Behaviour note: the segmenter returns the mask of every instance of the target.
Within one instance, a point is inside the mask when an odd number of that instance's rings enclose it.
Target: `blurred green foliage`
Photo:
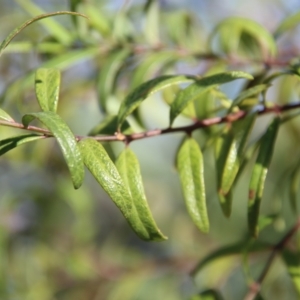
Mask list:
[[[261,207],[262,214],[270,217],[263,220],[265,226],[256,245],[239,244],[248,234],[246,217],[248,184],[254,159],[250,157],[250,162],[239,179],[233,195],[234,203],[230,219],[224,218],[217,195],[213,151],[208,147],[204,154],[205,179],[207,191],[207,206],[211,227],[209,235],[202,234],[190,220],[185,208],[179,180],[174,167],[175,156],[184,134],[168,135],[134,142],[131,147],[139,159],[147,197],[157,223],[169,239],[161,244],[141,241],[133,232],[118,210],[90,174],[86,174],[85,182],[79,190],[74,189],[58,145],[52,139],[26,144],[2,156],[0,162],[0,299],[50,300],[87,299],[93,300],[216,299],[242,299],[248,290],[248,286],[261,272],[269,254],[267,250],[281,239],[285,230],[295,223],[295,217],[288,204],[290,198],[286,187],[292,178],[299,185],[295,177],[299,168],[299,119],[293,119],[280,129]],[[239,70],[258,75],[264,72],[265,64],[248,64],[247,59],[258,59],[276,55],[277,50],[269,31],[264,32],[266,44],[260,41],[245,23],[237,30],[236,37],[241,32],[240,40],[228,37],[235,36],[227,24],[221,30],[209,31],[225,14],[218,9],[218,2],[192,1],[190,9],[177,5],[172,5],[171,1],[123,1],[68,1],[10,1],[2,1],[0,16],[0,38],[5,39],[9,32],[29,18],[42,13],[63,10],[74,10],[87,15],[89,19],[66,16],[58,16],[33,24],[20,33],[8,47],[0,59],[0,87],[2,108],[18,121],[24,113],[40,110],[34,95],[34,72],[37,67],[54,67],[62,71],[62,81],[58,111],[75,134],[84,135],[99,126],[107,115],[116,115],[121,102],[134,88],[157,75],[185,73],[193,75],[209,75],[234,69],[226,58],[234,53],[233,61],[241,59]],[[263,284],[261,293],[264,299],[298,299],[297,293],[283,260],[277,257]],[[129,119],[134,130],[144,128],[162,128],[168,126],[168,108],[159,97],[151,97],[151,101],[142,104],[141,109]],[[283,104],[299,99],[299,80],[294,74],[275,79],[265,98]],[[244,84],[230,84],[205,96],[209,99],[216,97],[221,104],[237,97],[236,89]],[[189,274],[205,256],[222,247],[227,250],[193,277]],[[213,116],[209,101],[203,101],[203,107],[186,107],[185,115],[201,118],[204,111]],[[249,143],[262,135],[270,118],[264,115],[255,125]],[[112,158],[123,150],[123,143],[103,144]],[[1,140],[21,132],[16,129],[0,126]],[[297,68],[294,40],[290,37],[290,44],[282,50],[291,49],[292,67]],[[208,128],[194,135],[201,146],[213,128]],[[297,25],[294,19],[275,31],[277,35]],[[200,8],[212,16],[209,24],[203,15],[195,15],[191,9]],[[269,1],[273,11],[286,4]],[[245,246],[253,247],[253,255],[244,255]],[[179,116],[176,125],[186,125],[188,120]],[[299,236],[292,249],[299,251]],[[262,4],[261,19],[267,13]],[[299,201],[297,188],[292,196]],[[206,44],[211,39],[211,50]],[[214,60],[216,53],[222,59]],[[173,95],[179,91],[169,90]],[[228,250],[227,246],[236,245]]]

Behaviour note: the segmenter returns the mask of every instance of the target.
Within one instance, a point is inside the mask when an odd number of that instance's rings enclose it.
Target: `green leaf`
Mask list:
[[[282,257],[287,267],[288,271],[289,274],[294,284],[296,290],[300,298],[300,253],[293,252],[287,249],[284,249],[282,252]]]
[[[283,20],[275,31],[274,33],[274,37],[277,38],[285,32],[294,28],[299,25],[300,21],[300,12],[298,12],[294,14],[289,16]]]
[[[49,111],[56,112],[59,98],[60,78],[60,70],[55,69],[40,68],[36,70],[35,77],[35,88],[36,96],[38,100],[40,106],[43,111]]]
[[[46,138],[47,137],[43,135],[29,134],[27,135],[23,135],[9,138],[2,140],[0,140],[0,156],[13,149],[25,143],[42,139]]]
[[[89,133],[89,135],[93,136],[102,134],[109,135],[113,135],[117,132],[118,128],[118,116],[107,116],[107,117],[92,129]],[[125,120],[121,128],[121,132],[125,133],[126,132],[130,129],[130,124]]]
[[[157,226],[154,220],[147,202],[143,186],[139,163],[134,153],[127,147],[119,156],[116,162],[116,166],[122,179],[130,194],[133,200],[133,212],[131,218],[136,214],[136,221],[132,223],[136,232],[142,232],[138,235],[146,240],[154,240],[159,241],[167,239],[162,233]]]
[[[70,31],[69,31],[63,26],[60,23],[53,19],[46,19],[41,23],[52,36],[63,45],[69,45],[71,44],[73,40],[73,36]],[[15,0],[19,5],[33,17],[40,15],[45,14],[45,11],[40,8],[39,6],[35,5],[32,1],[26,0]],[[87,18],[87,17],[81,14],[74,12],[69,12],[72,16],[79,15],[84,17]]]
[[[234,99],[229,110],[229,114],[233,109],[234,107],[239,105],[242,101],[253,97],[256,97],[261,93],[267,90],[270,85],[271,84],[259,84],[261,85],[257,85],[242,92]]]
[[[264,187],[267,174],[268,170],[270,164],[275,143],[280,123],[280,118],[276,116],[269,126],[266,132],[262,137],[260,143],[260,147],[257,159],[253,169],[251,178],[250,183],[249,191],[248,212],[248,225],[250,232],[253,237],[257,237],[259,232],[258,224],[259,212],[260,203],[263,195]]]
[[[234,122],[231,126],[231,128],[227,127],[223,133],[218,137],[216,139],[216,158],[218,190],[219,199],[224,214],[228,217],[230,216],[231,210],[232,195],[231,190],[236,180],[240,166],[241,166],[244,154],[244,149],[249,135],[253,127],[256,117],[256,113],[248,114],[244,119]]]
[[[120,51],[114,52],[109,56],[100,70],[100,74],[97,85],[100,107],[103,112],[107,112],[107,102],[108,98],[113,92],[114,87],[117,75],[119,71],[124,64],[126,59],[130,53],[130,49],[121,49]]]
[[[7,113],[3,110],[0,108],[0,120],[8,121],[10,122],[14,122],[13,118]]]
[[[24,29],[31,24],[39,20],[54,16],[59,15],[72,15],[81,16],[86,18],[86,16],[78,13],[66,11],[60,11],[58,12],[45,14],[39,15],[26,21],[20,26],[14,29],[1,44],[0,47],[0,56],[1,56],[4,50],[15,36],[18,34]],[[69,40],[69,34],[68,32],[68,36],[67,40]]]
[[[289,181],[289,194],[290,202],[293,213],[295,213],[297,216],[298,208],[298,195],[299,189],[300,175],[299,166],[296,166],[298,167],[294,169],[291,175],[291,177]]]
[[[76,140],[73,134],[70,129],[61,117],[55,113],[50,111],[45,112],[30,113],[23,116],[22,123],[27,127],[32,120],[37,119],[45,125],[53,135],[56,139],[61,149],[70,172],[73,184],[75,189],[79,188],[82,184],[84,177],[84,167],[80,151],[79,151]]]
[[[202,78],[197,81],[178,93],[177,96],[171,106],[170,115],[170,124],[171,126],[175,119],[183,110],[189,103],[196,100],[202,93],[215,86],[221,84],[227,83],[237,79],[245,78],[246,79],[254,79],[250,74],[240,71],[233,71],[231,72],[226,72],[217,74]]]
[[[210,37],[210,44],[212,48],[214,38],[218,37],[219,47],[221,48],[221,52],[228,54],[236,54],[240,51],[240,54],[246,54],[253,57],[270,55],[272,57],[276,56],[277,49],[276,44],[272,35],[263,27],[259,24],[252,20],[244,18],[235,17],[231,17],[226,19],[219,23],[213,31]]]
[[[186,83],[193,81],[193,76],[174,75],[176,76],[168,75],[164,76],[158,77],[142,84],[129,94],[122,103],[119,110],[118,117],[118,124],[119,128],[128,115],[132,113],[142,102],[144,100],[154,93],[167,87],[175,84]]]
[[[160,19],[160,12],[159,1],[153,0],[148,0],[145,6],[145,16],[144,35],[147,42],[151,45],[158,45],[160,42],[160,26],[161,22]]]
[[[249,253],[262,251],[268,249],[269,249],[270,245],[263,242],[257,240],[254,242],[249,244],[249,239],[244,239],[240,241],[231,245],[222,247],[212,252],[211,252],[199,262],[192,272],[192,275],[195,276],[207,265],[218,259],[231,255],[242,254],[246,251]]]
[[[196,141],[191,138],[187,138],[184,142],[180,148],[177,157],[177,165],[180,177],[183,192],[187,209],[193,221],[198,228],[202,231],[206,233],[209,231],[209,221],[207,213],[205,188],[204,177],[203,157],[200,149]]]
[[[100,143],[90,138],[82,140],[78,144],[83,157],[84,163],[91,173],[121,211],[126,219],[130,224],[130,216],[132,215],[132,211],[133,205],[131,196],[128,191],[128,190],[119,174],[119,172],[103,147]]]

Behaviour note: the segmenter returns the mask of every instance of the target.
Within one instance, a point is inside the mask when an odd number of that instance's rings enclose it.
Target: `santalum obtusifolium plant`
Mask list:
[[[215,162],[216,188],[221,208],[225,216],[229,218],[234,204],[233,191],[244,169],[250,167],[253,171],[249,182],[248,211],[244,213],[248,221],[249,234],[243,241],[220,249],[203,259],[194,269],[193,274],[199,273],[206,264],[222,256],[242,253],[246,256],[252,252],[268,250],[270,255],[265,267],[258,279],[249,284],[249,292],[244,299],[254,299],[276,254],[281,254],[300,296],[300,249],[289,249],[287,245],[300,227],[300,218],[296,220],[293,227],[277,244],[271,245],[258,239],[261,230],[274,223],[279,215],[261,215],[260,210],[267,175],[280,129],[297,116],[300,102],[274,103],[267,92],[277,78],[287,76],[299,77],[299,60],[294,53],[282,56],[276,42],[282,35],[296,27],[300,20],[300,13],[286,18],[273,33],[251,20],[235,17],[226,19],[216,26],[207,40],[207,44],[200,52],[196,23],[186,14],[177,19],[176,31],[171,17],[166,23],[164,34],[168,42],[162,43],[160,23],[158,24],[159,7],[156,1],[148,1],[144,8],[146,26],[142,37],[133,34],[133,26],[125,10],[120,12],[114,23],[103,16],[88,3],[79,5],[80,1],[74,1],[71,8],[75,11],[80,9],[84,14],[64,11],[36,16],[15,29],[0,45],[0,56],[6,50],[25,47],[49,54],[49,59],[29,76],[34,82],[36,98],[41,110],[25,113],[21,120],[14,120],[7,111],[0,109],[0,125],[25,130],[30,133],[2,139],[0,145],[1,155],[23,144],[49,138],[55,138],[61,149],[75,189],[79,189],[84,180],[85,166],[120,210],[133,230],[141,239],[149,241],[162,241],[168,239],[158,227],[147,204],[138,159],[129,146],[136,140],[180,132],[185,133],[176,155],[176,165],[187,210],[191,219],[201,232],[208,233],[210,224],[207,209],[207,201],[203,152],[213,148]],[[74,134],[57,111],[59,96],[61,71],[67,68],[81,58],[95,58],[101,62],[96,83],[100,111],[107,116],[84,136]],[[56,42],[45,41],[34,45],[11,42],[17,34],[35,21],[61,14],[70,14],[78,30],[77,34],[72,35],[52,18],[52,23],[44,24]],[[143,118],[139,113],[140,105],[153,94],[160,92],[169,109],[169,127],[152,130],[146,129]],[[299,162],[290,173],[289,181],[291,206],[297,215]],[[180,74],[176,68],[180,62],[202,62],[206,63],[202,74]],[[272,116],[259,137],[253,140],[249,137],[258,118],[267,114]],[[124,142],[124,149],[114,162],[107,151],[110,144],[116,141]],[[221,89],[223,85],[231,82],[239,91],[233,100]],[[18,81],[7,87],[1,98],[2,105],[22,82]],[[191,298],[203,300],[206,295],[212,299],[222,299],[216,291],[210,290]],[[175,126],[178,116],[191,120],[189,125]],[[87,31],[95,36],[94,43],[87,42],[83,36]],[[205,141],[200,143],[195,136],[200,130],[205,134]],[[72,46],[78,39],[82,42],[79,50]],[[40,127],[31,125],[32,120],[37,120],[44,126]],[[21,85],[30,86],[32,80],[28,80]],[[129,88],[124,88],[124,79]]]

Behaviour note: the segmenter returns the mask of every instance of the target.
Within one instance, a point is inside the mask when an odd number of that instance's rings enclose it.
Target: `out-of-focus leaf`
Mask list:
[[[99,4],[98,2],[96,6],[91,3],[85,1],[84,6],[84,10],[85,14],[89,17],[89,24],[99,32],[103,37],[107,37],[111,34],[111,30],[112,26],[111,23],[106,14],[101,12],[101,7],[99,7],[100,2]]]
[[[7,47],[5,50],[6,53],[20,53],[33,51],[37,53],[41,53],[58,54],[66,50],[66,46],[62,45],[57,42],[41,42],[37,44],[33,42],[27,41],[22,41],[18,42],[11,42]]]
[[[133,211],[130,219],[137,218],[132,224],[134,226],[134,230],[137,232],[140,237],[146,240],[152,240],[161,241],[167,239],[160,230],[157,226],[149,208],[143,186],[139,163],[134,153],[127,147],[119,156],[116,162],[116,167],[125,185],[128,189],[128,191],[132,198],[133,202]]]
[[[257,237],[259,230],[258,226],[259,210],[261,199],[262,199],[265,182],[268,170],[270,164],[278,130],[280,125],[280,118],[276,116],[269,126],[266,132],[262,137],[260,143],[260,147],[257,159],[252,171],[249,189],[248,214],[248,225],[250,232],[253,237]]]
[[[274,37],[277,38],[285,32],[294,28],[299,25],[300,21],[300,12],[298,12],[294,14],[289,16],[283,20],[277,28],[274,33]]]
[[[215,290],[211,289],[210,289],[203,291],[197,295],[191,297],[189,300],[223,300],[223,298],[219,292]]]
[[[0,120],[6,120],[4,121],[14,122],[14,119],[6,112],[0,108]]]
[[[177,165],[187,209],[193,221],[198,228],[202,231],[206,233],[209,231],[209,221],[207,213],[206,202],[205,186],[204,179],[204,174],[203,157],[200,149],[196,141],[191,138],[187,138],[181,146],[177,155]]]
[[[192,82],[195,78],[191,76],[175,75],[176,76],[168,75],[164,76],[158,77],[142,84],[129,94],[122,103],[119,110],[118,115],[118,124],[119,128],[128,115],[132,113],[142,102],[144,100],[152,94],[169,86],[176,84]]]
[[[54,38],[62,44],[66,45],[70,45],[71,44],[73,40],[73,36],[71,32],[69,31],[63,26],[53,19],[46,19],[41,23]],[[45,14],[45,11],[40,8],[39,6],[35,5],[32,1],[28,0],[16,0],[17,3],[27,12],[33,17],[40,15]],[[81,14],[74,12],[69,12],[72,16],[78,15],[85,16]]]
[[[51,111],[46,112],[30,113],[23,116],[22,123],[27,127],[32,120],[37,119],[45,125],[53,135],[56,139],[61,149],[70,172],[73,184],[75,189],[79,188],[82,184],[84,177],[84,167],[80,151],[79,151],[76,140],[73,134],[70,129],[61,117],[55,113]]]
[[[60,11],[58,12],[45,14],[39,15],[26,21],[21,25],[13,30],[0,45],[0,57],[4,50],[15,36],[19,33],[25,28],[31,24],[39,20],[47,18],[58,15],[73,15],[85,17],[87,16],[78,13],[66,11]],[[63,44],[67,41],[68,41],[70,37],[69,33],[68,32],[68,37],[66,41],[63,42]]]
[[[25,143],[42,139],[46,138],[46,136],[33,134],[29,134],[27,135],[23,135],[9,138],[2,140],[0,140],[0,156],[13,149]]]
[[[80,4],[83,1],[81,0],[70,0],[69,3],[70,7],[70,11],[77,12],[77,9]],[[75,16],[72,16],[72,20],[75,25],[77,24],[77,23],[76,19],[77,20]]]
[[[216,259],[223,258],[223,257],[237,254],[241,254],[245,251],[249,252],[249,253],[262,251],[268,249],[269,249],[270,245],[258,240],[250,244],[249,243],[249,239],[248,239],[237,242],[231,245],[220,248],[215,251],[211,252],[199,262],[192,272],[193,277],[194,276],[198,274],[206,265],[216,260]]]
[[[260,56],[264,57],[269,56],[275,56],[277,49],[276,44],[271,34],[263,27],[259,24],[252,20],[244,18],[235,17],[231,17],[226,19],[219,23],[213,31],[210,37],[210,42],[211,48],[214,38],[218,37],[219,46],[222,52],[228,54],[235,54],[239,52],[245,53],[250,56]]]
[[[251,98],[255,96],[258,96],[260,93],[265,91],[271,85],[267,84],[259,84],[261,85],[257,85],[242,92],[234,99],[229,110],[230,113],[234,107],[239,105],[243,100]]]
[[[100,123],[93,128],[88,134],[92,136],[104,134],[107,135],[112,135],[116,133],[118,129],[118,117],[116,116],[108,116]],[[121,127],[121,132],[126,132],[129,128],[130,130],[130,124],[125,120]]]
[[[117,14],[115,14],[112,33],[113,33],[113,37],[117,42],[122,43],[123,43],[129,40],[134,34],[135,30],[131,20],[130,19],[125,9],[121,9],[123,10],[119,10]]]
[[[83,159],[84,163],[91,173],[106,192],[111,198],[116,205],[120,210],[126,219],[130,223],[129,219],[132,213],[132,200],[131,196],[128,191],[128,190],[119,174],[117,169],[109,157],[102,145],[98,142],[90,138],[82,140],[78,143]]]
[[[188,104],[188,103],[193,101],[197,99],[200,94],[217,85],[227,83],[237,79],[245,78],[246,79],[254,79],[251,75],[247,73],[239,71],[234,71],[230,72],[225,72],[202,78],[197,81],[178,93],[178,94],[171,106],[170,115],[170,126],[174,122],[175,118],[179,115]]]
[[[122,49],[112,53],[107,59],[101,69],[100,74],[97,85],[100,107],[103,112],[107,112],[107,102],[108,98],[113,92],[114,87],[117,74],[124,63],[126,59],[130,53],[130,49]]]
[[[299,202],[298,195],[299,190],[300,176],[299,165],[297,165],[295,169],[293,171],[291,175],[291,177],[289,181],[289,192],[290,202],[293,213],[295,213],[297,216],[298,208],[298,200]]]
[[[40,106],[43,111],[49,111],[56,112],[59,98],[60,78],[60,70],[55,69],[38,68],[35,73],[35,88],[36,96],[38,100]]]
[[[298,252],[293,252],[287,249],[284,249],[282,252],[282,257],[287,267],[288,271],[289,274],[294,284],[296,290],[300,298],[300,253]]]
[[[92,47],[92,48],[76,50],[65,53],[55,57],[45,62],[41,67],[46,68],[56,68],[60,70],[64,70],[74,64],[78,63],[82,60],[91,58],[96,55],[100,50],[96,47]],[[6,90],[2,94],[0,98],[0,104],[8,97],[13,98],[17,98],[16,95],[19,95],[23,91],[31,86],[34,79],[34,70],[33,72],[27,73],[26,76],[16,80],[7,86]]]
[[[155,45],[159,44],[160,40],[160,22],[159,13],[160,15],[159,1],[153,0],[148,0],[145,6],[145,14],[146,16],[144,29],[144,33],[146,41],[151,45]]]

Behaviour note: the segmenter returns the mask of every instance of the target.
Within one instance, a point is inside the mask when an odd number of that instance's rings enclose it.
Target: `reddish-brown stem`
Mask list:
[[[290,240],[300,228],[300,217],[295,224],[278,243],[273,247],[269,257],[264,268],[261,273],[258,279],[253,283],[251,285],[247,294],[244,299],[245,300],[254,300],[257,295],[260,291],[261,285],[267,274],[274,260],[278,253],[284,249]]]
[[[164,129],[156,129],[143,132],[130,134],[116,133],[114,135],[100,136],[95,136],[90,137],[98,141],[121,141],[127,144],[133,141],[157,136],[161,135],[174,133],[179,132],[183,132],[190,133],[197,129],[208,127],[219,124],[226,123],[231,123],[244,118],[249,112],[245,111],[240,111],[233,113],[229,114],[223,117],[215,117],[196,121],[190,125],[178,127],[171,127]],[[300,108],[300,102],[283,105],[275,105],[271,107],[257,107],[256,111],[259,115],[263,115],[269,113],[274,113],[279,114],[289,110]],[[0,120],[0,126],[6,126],[30,131],[40,133],[44,135],[50,137],[54,135],[48,130],[43,128],[29,125],[27,127],[20,123],[13,121]],[[89,136],[81,136],[75,135],[77,142]]]

